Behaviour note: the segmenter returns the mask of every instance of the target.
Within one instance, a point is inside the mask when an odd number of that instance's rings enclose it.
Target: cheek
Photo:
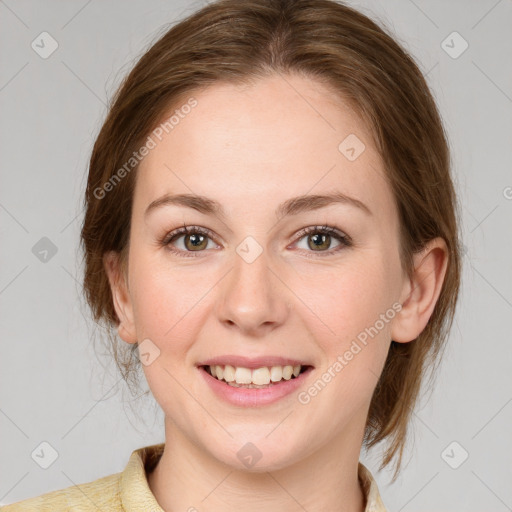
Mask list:
[[[372,272],[367,266],[364,272],[353,272],[342,274],[331,274],[330,279],[323,279],[314,282],[318,285],[307,290],[308,300],[303,301],[313,309],[315,315],[308,314],[309,322],[307,326],[323,353],[322,363],[317,379],[300,399],[310,400],[318,418],[329,417],[332,422],[328,428],[334,433],[358,411],[368,407],[383,367],[389,349],[391,321],[395,313],[392,307],[392,300],[386,288],[387,280],[377,265]],[[306,294],[305,288],[302,293]]]
[[[307,318],[307,327],[324,353],[321,372],[325,375],[320,380],[334,383],[326,385],[327,391],[324,396],[329,403],[342,401],[349,409],[367,405],[376,384],[386,358],[390,342],[391,322],[395,315],[395,311],[392,307],[395,295],[396,282],[394,282],[396,270],[382,253],[372,252],[363,257],[351,259],[347,264],[320,271],[315,270],[309,278],[302,273],[301,282],[295,282],[297,293],[309,309],[304,308],[303,320]],[[340,410],[339,415],[345,414]]]
[[[376,258],[364,257],[347,259],[346,265],[342,262],[335,267],[316,268],[306,267],[296,270],[300,278],[295,281],[293,288],[298,298],[306,305],[311,312],[306,316],[319,326],[314,330],[326,331],[324,338],[334,337],[342,343],[350,339],[366,327],[374,324],[381,314],[391,307],[394,294],[391,275],[387,266]]]
[[[133,290],[132,294],[136,332],[139,340],[149,339],[155,345],[149,345],[157,355],[151,363],[142,367],[147,381],[153,395],[162,408],[167,411],[184,409],[188,395],[182,392],[181,381],[185,381],[187,377],[187,354],[197,338],[204,320],[202,316],[203,309],[201,299],[210,286],[191,272],[179,272],[171,270],[169,266],[147,258],[144,263],[142,259],[132,265]]]
[[[138,336],[154,338],[157,344],[163,343],[165,339],[174,340],[183,337],[179,334],[189,322],[191,316],[196,317],[200,309],[201,298],[210,287],[208,283],[208,275],[203,279],[199,279],[192,266],[188,268],[173,269],[164,258],[154,259],[150,258],[142,259],[133,262],[132,273],[133,292],[132,294],[135,322]]]
[[[172,328],[181,312],[180,303],[177,299],[179,295],[174,282],[172,287],[167,285],[167,280],[165,276],[160,279],[157,273],[147,273],[146,275],[142,274],[137,277],[137,286],[134,295],[135,299],[134,304],[134,315],[136,328],[139,339],[142,337],[150,337],[158,344],[167,331]]]

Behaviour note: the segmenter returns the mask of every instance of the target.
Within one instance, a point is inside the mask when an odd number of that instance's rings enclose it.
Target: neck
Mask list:
[[[211,512],[261,511],[262,504],[267,512],[291,512],[300,509],[310,512],[318,512],[327,510],[339,512],[364,512],[366,500],[358,479],[359,450],[362,439],[361,431],[349,437],[345,433],[329,445],[301,460],[278,470],[255,472],[240,470],[227,465],[206,453],[188,439],[170,422],[166,421],[166,440],[164,452],[155,468],[148,476],[148,484],[160,505],[165,511],[190,510],[202,510],[206,508]],[[339,454],[333,458],[333,453]]]

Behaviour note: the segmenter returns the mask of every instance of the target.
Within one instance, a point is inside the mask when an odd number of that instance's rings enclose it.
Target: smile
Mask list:
[[[230,365],[220,366],[222,365],[208,365],[203,367],[208,373],[218,380],[224,382],[233,387],[256,388],[265,388],[276,384],[284,380],[286,381],[297,378],[303,372],[307,370],[308,366],[296,365],[275,366],[269,367],[264,366],[259,368],[253,369],[242,367],[234,367]]]
[[[237,407],[258,407],[273,404],[298,391],[304,385],[313,369],[310,365],[292,365],[264,367],[251,369],[244,367],[236,367],[229,365],[203,365],[198,367],[200,374],[210,389],[221,400]]]

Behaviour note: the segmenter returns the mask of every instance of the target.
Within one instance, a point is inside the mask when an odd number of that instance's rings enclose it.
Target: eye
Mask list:
[[[161,245],[165,246],[172,252],[185,257],[193,257],[198,253],[203,252],[205,249],[213,247],[208,247],[208,241],[212,241],[209,230],[196,226],[190,227],[185,225],[169,233],[161,241]],[[175,244],[179,239],[183,239],[181,243]],[[179,247],[175,248],[174,244],[178,245]]]
[[[350,237],[333,227],[325,225],[323,226],[312,226],[304,229],[299,232],[299,242],[303,239],[305,239],[305,247],[300,247],[298,248],[309,250],[306,252],[327,253],[327,255],[338,252],[345,247],[350,247],[352,244]],[[334,240],[338,241],[338,245],[332,250],[328,250]],[[317,254],[322,256],[325,254]]]
[[[170,232],[159,243],[170,251],[180,256],[187,257],[195,257],[209,248],[215,248],[215,243],[213,247],[208,247],[208,241],[214,242],[210,230],[197,226],[190,226],[184,225],[184,226]],[[305,228],[298,233],[299,239],[298,244],[302,239],[306,239],[306,253],[316,252],[316,255],[307,254],[308,257],[331,255],[338,252],[345,247],[350,247],[352,244],[350,237],[333,227],[325,225],[323,226],[312,226]],[[332,244],[333,240],[338,241],[338,245],[334,249],[328,250]],[[181,243],[176,242],[182,239]],[[299,247],[301,250],[305,247]]]

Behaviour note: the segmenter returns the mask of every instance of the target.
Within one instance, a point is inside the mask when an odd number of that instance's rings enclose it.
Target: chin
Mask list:
[[[277,436],[273,439],[266,437],[272,429],[265,429],[265,434],[259,434],[254,436],[250,436],[245,433],[242,441],[237,441],[235,436],[234,442],[230,442],[223,445],[218,444],[208,447],[211,455],[218,460],[230,467],[236,470],[254,473],[262,473],[279,470],[289,466],[297,459],[297,453],[296,446],[289,437],[284,436],[281,438]]]

